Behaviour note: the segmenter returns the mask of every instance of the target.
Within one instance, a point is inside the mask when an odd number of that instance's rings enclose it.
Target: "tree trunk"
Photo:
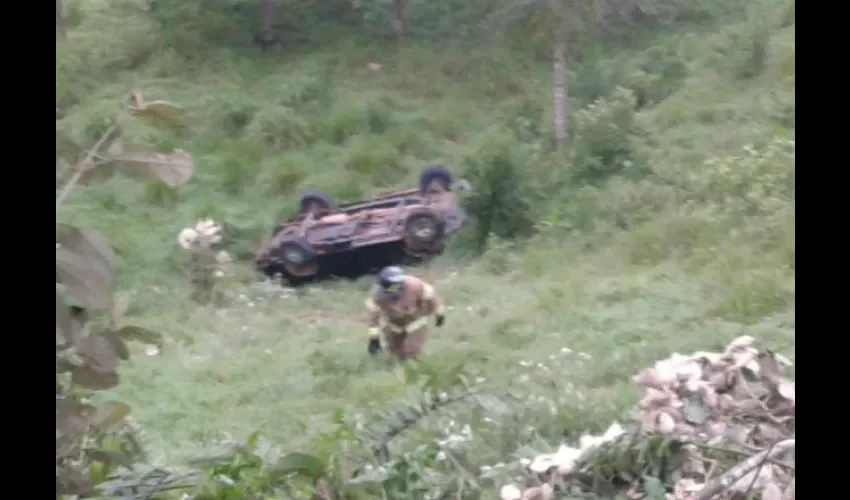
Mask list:
[[[557,41],[554,46],[553,63],[554,78],[553,87],[553,109],[555,136],[556,147],[558,151],[562,151],[565,145],[567,134],[567,96],[566,73],[566,43],[562,41]]]
[[[62,4],[60,0],[56,0],[56,41],[59,42],[64,41],[67,37],[67,32],[65,22],[65,18]]]
[[[395,38],[399,41],[404,37],[406,28],[407,0],[393,0],[390,6],[391,25]]]
[[[260,26],[259,39],[265,50],[278,50],[282,48],[282,43],[279,39],[278,34],[276,30],[278,26],[277,7],[272,0],[258,0],[258,10],[260,18]]]

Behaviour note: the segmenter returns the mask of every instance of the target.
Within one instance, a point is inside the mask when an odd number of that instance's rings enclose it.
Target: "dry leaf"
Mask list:
[[[782,500],[782,495],[783,493],[780,487],[776,483],[772,483],[765,486],[761,491],[761,500]]]
[[[646,392],[646,394],[643,399],[639,403],[639,408],[644,409],[648,409],[659,405],[663,405],[668,402],[669,402],[672,396],[669,392],[649,387]]]
[[[728,429],[728,425],[724,422],[713,422],[709,427],[709,431],[712,436],[724,436]]]
[[[132,115],[141,119],[153,125],[177,126],[183,124],[185,119],[185,113],[184,109],[177,105],[167,101],[158,100],[144,103],[139,106],[132,106],[130,109]]]
[[[547,483],[540,486],[527,489],[522,495],[521,500],[552,500],[554,497],[554,488],[549,484]]]
[[[656,426],[659,432],[662,434],[668,435],[673,433],[676,427],[676,420],[669,414],[664,412],[660,412],[657,417],[657,421]]]
[[[522,491],[514,485],[510,484],[502,487],[500,491],[500,500],[522,500]]]
[[[173,188],[179,187],[187,183],[192,178],[194,171],[194,163],[191,155],[181,150],[177,150],[169,154],[151,151],[128,153],[123,154],[115,158],[116,165],[151,176],[167,186]]]
[[[744,444],[751,432],[749,429],[741,425],[735,425],[727,429],[723,436],[731,442],[739,444]]]
[[[728,354],[733,352],[739,350],[747,349],[751,347],[755,344],[755,339],[750,336],[742,336],[735,339],[728,344],[725,350],[725,353]]]
[[[131,325],[127,325],[118,330],[116,334],[120,337],[127,340],[135,340],[150,345],[157,346],[160,350],[164,347],[163,342],[163,338],[161,334],[139,326]]]
[[[657,419],[655,413],[647,411],[645,412],[641,412],[639,416],[639,420],[640,426],[643,431],[647,433],[652,433],[656,432],[657,428]]]
[[[772,384],[776,384],[779,380],[781,376],[781,369],[772,352],[767,351],[759,354],[758,359],[761,375]]]
[[[85,186],[103,182],[111,178],[117,170],[117,166],[113,163],[108,162],[90,166],[84,170],[83,170],[78,180],[78,184]]]
[[[777,392],[784,398],[794,403],[795,403],[795,382],[788,380],[783,378],[779,380],[777,388]]]
[[[709,366],[714,366],[722,363],[723,354],[701,351],[693,354],[692,358],[705,361]]]
[[[641,372],[632,379],[634,383],[639,386],[649,388],[654,388],[662,391],[666,389],[667,385],[673,381],[672,377],[666,380],[662,378],[658,371],[654,367]]]
[[[770,351],[760,352],[753,347],[755,339],[746,335],[730,343],[723,354],[700,352],[688,357],[674,352],[669,358],[658,362],[633,377],[634,383],[645,390],[638,406],[639,425],[645,433],[660,433],[711,446],[731,441],[746,447],[762,447],[788,438],[788,427],[792,427],[795,396],[795,382],[780,377],[780,366],[787,362]],[[555,454],[536,457],[533,469],[550,472],[555,464],[560,475],[570,474],[575,467],[582,471],[591,464],[582,450],[572,449],[578,454],[574,460],[563,459],[570,447],[562,446]],[[752,490],[771,500],[793,500],[781,496],[782,490],[777,485],[787,481],[784,476],[778,484],[775,480],[780,469],[764,466]],[[700,490],[703,495],[713,493],[714,482],[709,487],[692,482],[676,484],[678,490],[666,496],[676,500],[694,499]],[[693,460],[682,462],[679,472],[689,477],[705,477],[705,462],[698,452]],[[582,449],[593,449],[604,437],[584,435],[579,439]],[[751,472],[748,477],[737,480],[731,491],[749,488],[755,473]],[[530,488],[523,498],[541,498],[541,488]],[[786,401],[779,401],[774,396],[778,393]]]
[[[790,482],[786,487],[783,493],[781,500],[795,500],[795,478],[792,478]]]

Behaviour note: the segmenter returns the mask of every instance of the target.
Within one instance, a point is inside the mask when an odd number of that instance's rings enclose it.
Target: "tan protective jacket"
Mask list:
[[[444,313],[444,308],[441,300],[432,285],[414,276],[405,276],[401,296],[395,301],[381,298],[377,285],[373,287],[365,303],[366,307],[370,314],[369,323],[369,337],[379,337],[381,327],[399,333],[415,331],[427,325],[428,317],[433,314],[440,315]]]

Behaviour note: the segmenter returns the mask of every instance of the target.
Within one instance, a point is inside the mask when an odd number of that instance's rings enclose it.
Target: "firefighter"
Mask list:
[[[389,352],[401,361],[419,356],[428,336],[428,318],[434,314],[436,327],[441,327],[445,320],[443,305],[433,286],[414,276],[406,275],[400,267],[392,266],[384,268],[379,274],[376,285],[372,289],[366,301],[366,307],[370,314],[368,351],[372,356],[381,350],[381,335]]]

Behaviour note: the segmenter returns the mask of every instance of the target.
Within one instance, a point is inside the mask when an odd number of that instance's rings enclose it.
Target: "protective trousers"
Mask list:
[[[427,324],[427,317],[412,322],[405,327],[401,327],[390,324],[385,325],[382,329],[383,336],[389,353],[401,360],[411,359],[419,356],[422,352],[429,335]]]

